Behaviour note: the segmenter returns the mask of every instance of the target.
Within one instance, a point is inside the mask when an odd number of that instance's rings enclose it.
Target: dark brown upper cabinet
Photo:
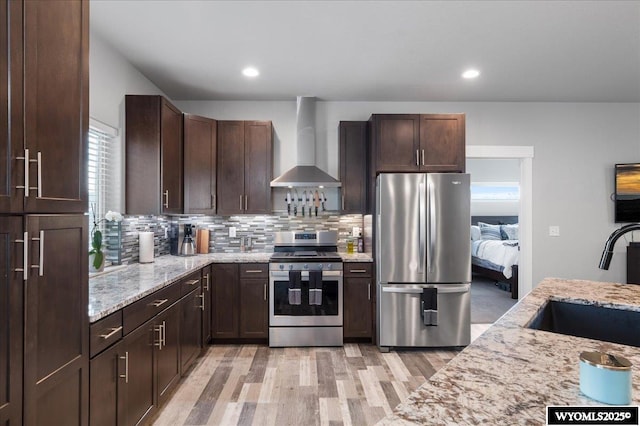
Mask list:
[[[183,114],[164,97],[153,95],[126,95],[125,100],[126,180],[126,213],[147,215],[158,214],[179,214],[183,212]]]
[[[367,122],[357,121],[341,121],[339,125],[339,140],[340,156],[339,160],[341,187],[341,209],[342,213],[366,213],[367,182],[367,158],[368,154],[367,147]]]
[[[465,172],[465,114],[373,114],[370,120],[372,127],[372,137],[374,149],[375,172]]]
[[[246,214],[267,214],[271,212],[271,193],[270,182],[272,177],[273,151],[272,125],[270,121],[218,121],[218,147],[217,182],[218,186],[217,213],[221,215]]]
[[[0,36],[0,96],[2,107],[0,114],[0,131],[4,140],[0,143],[0,159],[6,166],[0,170],[0,212],[55,213],[82,213],[87,211],[87,165],[88,111],[89,1],[4,1],[0,1],[0,21],[4,24]]]
[[[208,214],[212,215],[216,213],[216,158],[217,124],[216,120],[189,114],[184,114],[184,213],[203,214]]]

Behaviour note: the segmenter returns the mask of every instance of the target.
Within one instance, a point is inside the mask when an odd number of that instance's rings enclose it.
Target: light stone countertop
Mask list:
[[[443,425],[492,424],[546,424],[546,405],[604,405],[581,394],[579,388],[579,356],[582,351],[602,351],[622,355],[632,362],[632,405],[640,405],[640,350],[634,347],[530,329],[525,327],[542,308],[548,299],[640,311],[640,285],[622,284],[548,278],[541,282],[533,291],[517,304],[484,333],[398,406],[378,425],[439,424]]]
[[[168,255],[155,258],[153,263],[145,264],[135,263],[110,272],[89,278],[89,305],[88,309],[89,321],[92,323],[186,276],[195,271],[212,263],[267,263],[273,252],[246,252],[244,253],[212,253],[186,257]],[[339,253],[345,262],[372,262],[371,256],[365,253]]]

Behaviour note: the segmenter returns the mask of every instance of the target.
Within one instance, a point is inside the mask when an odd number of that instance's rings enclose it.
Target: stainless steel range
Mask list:
[[[337,251],[337,231],[298,232],[277,232],[274,237],[274,253],[270,259],[269,302],[269,345],[273,347],[306,346],[343,346],[343,283],[342,260]]]

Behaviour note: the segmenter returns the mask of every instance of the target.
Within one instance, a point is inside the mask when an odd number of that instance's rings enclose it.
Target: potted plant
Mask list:
[[[91,249],[89,252],[89,258],[90,262],[89,267],[89,272],[100,272],[104,270],[105,258],[103,250],[102,237],[102,233],[99,228],[99,224],[104,221],[113,221],[120,222],[122,219],[122,215],[117,212],[109,211],[105,214],[105,218],[98,220],[96,214],[94,202],[91,206],[93,219],[93,227],[91,233]]]

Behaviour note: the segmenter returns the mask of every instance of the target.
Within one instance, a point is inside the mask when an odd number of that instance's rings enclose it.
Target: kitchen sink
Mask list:
[[[541,311],[528,324],[528,328],[541,330],[568,335],[627,345],[636,347],[640,347],[640,334],[638,330],[640,326],[640,312],[599,306],[549,300]]]

